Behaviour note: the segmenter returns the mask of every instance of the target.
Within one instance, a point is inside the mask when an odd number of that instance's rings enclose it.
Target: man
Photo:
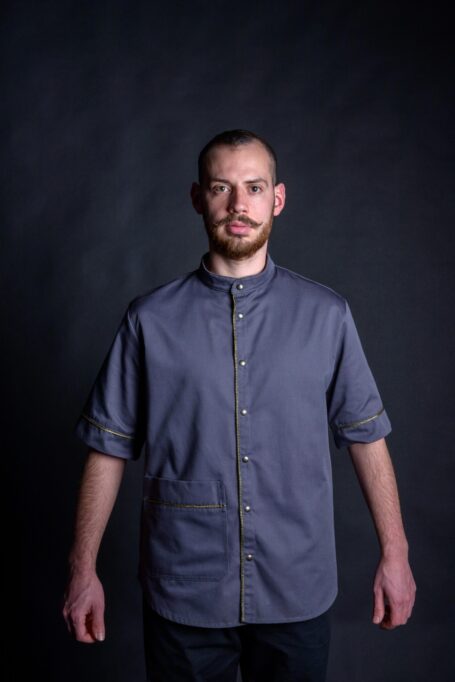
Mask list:
[[[330,425],[337,448],[347,445],[380,538],[381,555],[374,582],[373,622],[388,630],[405,623],[412,613],[415,591],[393,469],[385,439],[392,428],[363,351],[347,301],[332,289],[275,264],[267,248],[273,220],[285,206],[285,187],[276,178],[276,157],[269,144],[250,131],[226,131],[209,142],[199,156],[199,181],[191,187],[193,207],[203,218],[210,246],[197,269],[132,300],[126,312],[76,426],[76,434],[91,448],[82,479],[63,615],[76,640],[87,643],[104,639],[104,593],[96,572],[97,551],[119,488],[126,460],[138,460],[144,447],[145,464],[138,577],[143,588],[144,639],[148,680],[235,682],[239,661],[244,681],[324,681],[330,636],[329,612],[337,593],[332,484],[328,432]]]

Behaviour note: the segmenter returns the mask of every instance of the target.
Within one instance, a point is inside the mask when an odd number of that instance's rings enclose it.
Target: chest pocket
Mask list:
[[[151,576],[172,579],[208,581],[218,581],[227,573],[228,563],[227,508],[225,488],[222,480],[179,480],[146,476],[144,480],[144,491],[141,524],[141,557],[145,564],[145,570]]]

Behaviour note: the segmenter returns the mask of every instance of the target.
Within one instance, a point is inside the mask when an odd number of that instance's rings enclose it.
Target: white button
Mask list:
[[[245,511],[249,512],[251,509],[252,508],[248,505],[245,506]]]
[[[247,554],[246,557],[247,560],[251,560],[253,559],[253,555],[251,554]]]
[[[241,319],[245,316],[244,315],[243,313],[238,313],[238,318]]]
[[[246,455],[242,458],[243,460],[243,462],[247,462],[249,461],[249,457]]]
[[[235,286],[237,286],[237,289],[242,290],[244,287],[245,286],[241,283],[239,283]]]
[[[242,415],[246,415],[247,413],[247,409],[243,408],[241,411],[241,413]]]
[[[245,360],[241,360],[239,364],[242,366],[245,366],[246,365],[246,361]]]

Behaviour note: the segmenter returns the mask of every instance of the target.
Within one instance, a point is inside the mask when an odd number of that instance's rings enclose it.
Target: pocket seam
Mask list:
[[[222,503],[217,504],[217,503],[202,504],[176,503],[158,499],[149,497],[145,497],[144,500],[154,504],[167,506],[189,508],[223,508],[227,506]]]
[[[218,581],[225,577],[229,569],[228,540],[228,533],[226,491],[224,482],[220,479],[200,480],[167,479],[155,477],[148,477],[148,487],[147,492],[151,492],[150,487],[154,487],[154,491],[159,492],[160,482],[164,488],[169,484],[177,491],[179,482],[191,485],[193,481],[198,484],[206,482],[211,484],[216,483],[216,498],[214,494],[215,488],[211,490],[211,497],[223,501],[217,502],[173,502],[157,497],[150,497],[146,494],[143,498],[144,506],[143,510],[145,523],[143,540],[145,544],[144,549],[145,570],[151,579],[190,581]],[[223,564],[220,568],[220,572],[214,575],[213,573],[201,574],[196,573],[187,575],[175,572],[166,572],[166,566],[161,566],[164,570],[160,571],[159,567],[152,571],[152,562],[148,561],[150,549],[149,544],[150,534],[154,530],[148,525],[147,516],[147,505],[149,510],[161,508],[171,510],[178,514],[187,510],[193,510],[195,514],[204,512],[217,514],[221,512],[223,516],[222,527],[218,529],[219,541],[222,545],[223,557]],[[178,572],[178,565],[174,569]],[[182,494],[185,489],[182,485]],[[204,500],[205,495],[201,496]]]

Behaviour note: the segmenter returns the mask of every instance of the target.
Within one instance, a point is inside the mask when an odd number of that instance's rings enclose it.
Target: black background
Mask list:
[[[218,131],[239,127],[252,129],[270,141],[279,156],[279,177],[287,186],[287,207],[274,224],[269,249],[275,262],[328,285],[347,297],[393,428],[387,440],[396,469],[412,564],[418,588],[415,610],[408,625],[386,633],[372,624],[372,580],[379,555],[374,529],[346,450],[333,450],[339,576],[328,682],[450,682],[455,674],[450,647],[453,634],[453,567],[449,555],[453,531],[454,170],[452,24],[439,3],[338,2],[236,3],[218,2],[11,2],[3,12],[1,44],[3,55],[3,141],[8,161],[3,172],[3,284],[2,308],[6,404],[5,459],[12,472],[15,496],[8,521],[18,520],[24,560],[21,587],[23,617],[18,635],[27,662],[47,680],[139,681],[144,679],[140,595],[136,576],[142,461],[127,466],[124,481],[101,547],[98,568],[106,593],[106,641],[88,646],[71,640],[60,612],[77,490],[86,450],[71,431],[125,308],[131,298],[196,267],[207,245],[204,227],[189,203],[199,149]]]

